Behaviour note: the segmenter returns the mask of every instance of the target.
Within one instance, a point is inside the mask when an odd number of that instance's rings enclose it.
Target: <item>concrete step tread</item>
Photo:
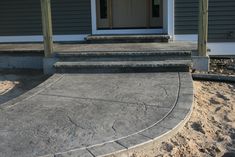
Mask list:
[[[191,56],[191,51],[182,51],[184,50],[176,51],[159,50],[157,51],[123,51],[119,52],[117,51],[111,51],[101,52],[97,51],[93,52],[58,52],[54,55],[57,57],[97,57],[103,57],[124,56],[159,56],[167,56],[171,55],[184,56]]]
[[[170,36],[168,35],[91,35],[87,37],[84,39],[88,42],[106,42],[110,43],[127,42],[129,43],[134,42],[132,43],[139,42],[168,42],[170,38]]]
[[[87,40],[97,40],[110,39],[114,40],[112,39],[148,39],[161,38],[170,39],[170,36],[168,35],[89,35],[91,36],[87,36],[86,39]]]
[[[179,65],[186,66],[190,66],[191,64],[191,60],[167,60],[163,61],[103,61],[79,62],[69,62],[59,61],[54,64],[55,69],[56,68],[63,67],[155,67],[164,66],[164,67],[168,65],[169,66],[181,66]]]

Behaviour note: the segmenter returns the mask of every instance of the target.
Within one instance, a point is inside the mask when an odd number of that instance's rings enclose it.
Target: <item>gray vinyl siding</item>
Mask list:
[[[208,37],[210,42],[226,42],[235,41],[235,0],[209,0],[209,35]],[[197,34],[198,26],[197,28],[198,22],[198,0],[175,0],[175,34]]]
[[[209,40],[212,41],[221,41],[221,39],[224,41],[235,41],[235,0],[209,0],[210,3],[209,8]]]
[[[40,0],[0,0],[0,36],[12,36],[35,35],[42,35],[41,16]],[[53,33],[56,35],[84,34],[91,34],[91,17],[90,0],[52,0],[52,9],[53,29]]]
[[[38,0],[0,0],[0,36],[7,36],[28,35],[39,35],[42,33],[41,30],[41,20],[40,5],[40,1]]]
[[[198,0],[175,0],[175,34],[196,34],[197,32],[198,14]]]
[[[54,23],[54,33],[58,35],[69,34],[91,34],[91,7],[90,0],[52,0],[52,15]]]

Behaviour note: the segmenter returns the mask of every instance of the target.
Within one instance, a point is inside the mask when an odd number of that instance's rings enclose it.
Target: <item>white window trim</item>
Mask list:
[[[175,18],[174,20],[175,14],[175,4],[174,6],[175,1],[173,0],[163,0],[166,4],[164,5],[164,9],[165,9],[167,13],[165,13],[167,21],[165,25],[167,26],[163,28],[168,30],[167,31],[166,33],[172,37],[174,40],[174,35],[175,35],[174,31],[175,27]]]
[[[31,36],[0,36],[0,43],[15,42],[42,42],[43,40],[43,36],[41,35],[35,35]],[[77,35],[53,35],[53,41],[84,41],[84,38],[88,36],[87,34],[79,34]]]
[[[106,30],[99,30],[97,29],[97,25],[96,6],[96,0],[91,0],[91,9],[92,27],[92,34],[96,35],[96,34],[100,35],[98,34],[158,34],[165,33],[171,36],[172,38],[174,35],[174,0],[163,0],[164,4],[163,3],[163,8],[164,12],[163,13],[163,17],[165,17],[163,20],[163,29],[124,29]]]

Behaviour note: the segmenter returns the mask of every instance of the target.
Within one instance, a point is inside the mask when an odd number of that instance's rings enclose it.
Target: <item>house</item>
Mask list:
[[[197,41],[198,15],[198,0],[51,0],[52,10],[53,27],[54,41],[81,41],[89,35],[120,34],[166,34],[170,36],[171,40],[176,41]],[[9,42],[38,42],[43,40],[42,33],[40,0],[0,0],[0,43]],[[235,0],[209,0],[209,34],[208,38],[210,51],[210,55],[235,55]]]

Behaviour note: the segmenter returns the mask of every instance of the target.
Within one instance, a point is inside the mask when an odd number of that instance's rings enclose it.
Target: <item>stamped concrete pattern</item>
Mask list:
[[[84,157],[110,155],[110,154],[128,151],[128,150],[160,138],[169,133],[180,125],[190,113],[193,99],[193,93],[192,80],[189,73],[133,73],[129,74],[57,74],[48,79],[47,81],[22,96],[4,104],[0,105],[0,156],[9,157],[34,157],[43,156],[72,157],[79,156]]]

